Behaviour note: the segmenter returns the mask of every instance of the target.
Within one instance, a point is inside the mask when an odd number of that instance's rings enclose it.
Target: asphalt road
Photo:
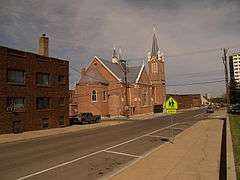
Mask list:
[[[132,161],[142,157],[155,148],[166,142],[166,138],[176,135],[200,120],[204,119],[206,116],[204,109],[185,112],[172,116],[168,116],[139,121],[134,121],[114,126],[106,127],[98,129],[46,137],[28,141],[0,144],[0,180],[11,179],[85,179],[96,179],[106,177],[110,174],[125,166]],[[171,119],[173,119],[174,127],[171,120]]]

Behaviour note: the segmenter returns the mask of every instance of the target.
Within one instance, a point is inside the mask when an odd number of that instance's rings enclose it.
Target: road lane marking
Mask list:
[[[107,151],[111,149],[128,143],[136,140],[147,136],[157,132],[163,130],[167,129],[173,126],[175,126],[179,124],[184,124],[189,122],[180,122],[182,123],[177,123],[161,128],[151,132],[137,137],[127,141],[121,143],[110,147],[105,149],[94,152],[78,158],[74,159],[73,160],[58,164],[58,165],[45,169],[41,171],[36,172],[22,177],[17,179],[18,180],[22,180],[27,179],[34,176],[44,173],[63,166],[74,163],[75,162],[94,155],[98,154],[102,152]]]
[[[106,151],[102,151],[104,152],[116,154],[128,156],[136,158],[143,158],[143,156],[139,156],[131,154],[119,152],[107,150]]]
[[[197,117],[202,115],[206,113],[205,112],[198,114],[193,116],[193,117]]]
[[[74,163],[75,162],[81,160],[85,158],[90,157],[94,155],[98,154],[102,152],[107,151],[111,149],[128,143],[136,140],[147,136],[159,131],[163,130],[181,123],[177,123],[173,124],[169,126],[164,127],[151,132],[137,137],[127,141],[121,143],[110,147],[99,151],[94,152],[84,156],[74,159],[73,160],[58,164],[58,165],[50,167],[51,168],[44,169],[44,170],[33,173],[19,178],[16,180],[22,180],[27,179],[34,176],[44,173],[48,171],[50,171],[54,169],[56,169],[63,166]]]

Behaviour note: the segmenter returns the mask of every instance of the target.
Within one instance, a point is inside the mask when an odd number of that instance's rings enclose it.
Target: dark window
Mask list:
[[[64,97],[60,97],[59,100],[59,106],[64,106],[65,104],[65,98]]]
[[[103,91],[103,101],[107,101],[107,92],[105,91]]]
[[[45,86],[49,85],[49,74],[47,73],[37,73],[36,76],[36,84],[39,85],[45,85]]]
[[[23,84],[25,81],[25,71],[21,70],[7,70],[7,80],[8,82],[19,83]]]
[[[65,76],[61,75],[58,76],[58,81],[59,83],[63,83],[64,85],[65,81]]]
[[[91,94],[91,100],[92,102],[96,102],[97,100],[97,93],[94,89]]]
[[[65,124],[64,119],[65,119],[64,116],[60,116],[59,119],[59,125],[62,126]]]
[[[25,98],[23,97],[7,97],[7,111],[14,111],[23,110],[24,108],[24,104]]]
[[[39,97],[36,99],[37,105],[36,103],[37,109],[48,109],[49,107],[49,98],[47,97]]]
[[[42,128],[48,128],[49,126],[48,118],[43,118],[42,121]]]

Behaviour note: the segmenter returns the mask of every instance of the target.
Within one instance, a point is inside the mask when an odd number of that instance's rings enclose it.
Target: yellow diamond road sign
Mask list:
[[[176,110],[178,109],[178,104],[176,100],[175,100],[171,97],[169,97],[165,104],[166,112],[169,114],[176,114]]]

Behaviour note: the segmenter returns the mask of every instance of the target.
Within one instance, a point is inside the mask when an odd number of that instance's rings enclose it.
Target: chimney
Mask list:
[[[85,68],[82,68],[80,72],[81,77],[85,76],[86,75],[86,71]]]
[[[42,34],[42,35],[39,40],[39,55],[46,56],[48,56],[48,43],[49,39],[50,38],[46,37],[46,34]]]

